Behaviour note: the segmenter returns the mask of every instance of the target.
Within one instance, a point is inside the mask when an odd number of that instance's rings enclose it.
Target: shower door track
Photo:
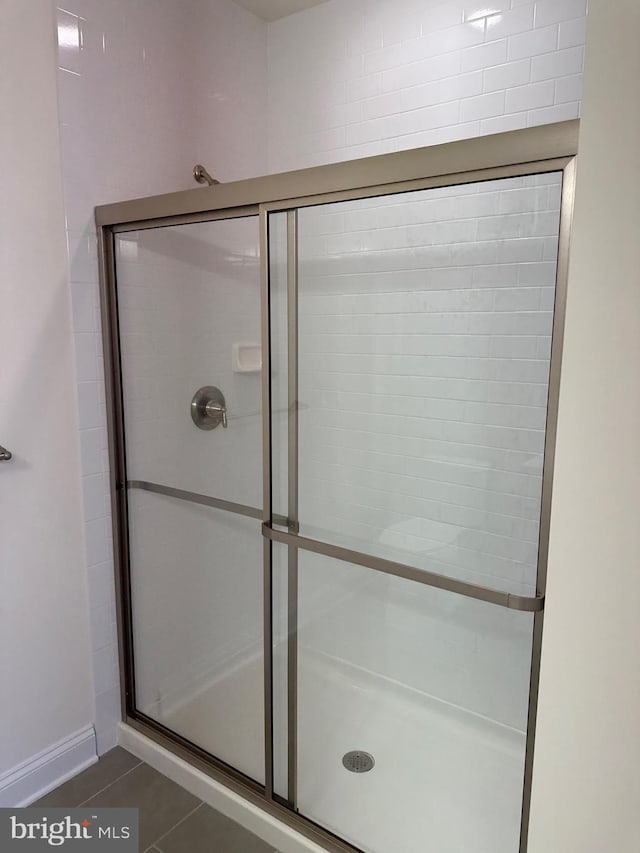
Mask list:
[[[579,125],[577,120],[247,180],[105,205],[96,208],[109,443],[111,492],[123,720],[320,845],[337,853],[354,853],[359,849],[296,811],[297,551],[307,550],[486,602],[534,614],[533,639],[519,853],[526,852],[540,661],[565,301]],[[534,596],[513,595],[299,535],[298,511],[297,334],[297,209],[302,207],[452,185],[552,172],[563,171],[556,283],[543,470],[536,591]],[[115,235],[122,232],[182,224],[250,216],[259,215],[262,325],[263,507],[257,508],[146,481],[129,479],[127,475],[115,259]],[[138,710],[135,704],[134,660],[127,494],[129,489],[142,489],[256,519],[262,523],[263,545],[264,613],[265,785],[260,784]],[[288,373],[288,517],[272,513],[271,404],[271,332],[268,245],[268,215],[276,211],[287,213]],[[272,541],[288,545],[288,798],[273,791],[273,688]]]

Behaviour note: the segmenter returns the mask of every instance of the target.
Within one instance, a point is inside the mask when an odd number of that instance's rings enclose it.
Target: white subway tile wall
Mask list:
[[[58,88],[63,174],[69,244],[71,293],[76,340],[82,462],[86,484],[87,540],[96,677],[96,723],[100,751],[113,744],[120,706],[113,625],[115,619],[109,509],[99,516],[98,491],[105,486],[108,469],[93,206],[115,200],[193,187],[190,168],[200,160],[223,181],[517,128],[579,115],[586,0],[498,0],[494,4],[424,0],[335,0],[267,25],[229,0],[70,0],[57,10],[59,61]],[[337,238],[342,226],[334,223]]]
[[[268,26],[269,60],[269,170],[275,172],[299,168],[579,117],[587,0],[558,0],[477,2],[430,0],[331,0],[304,12],[274,22]],[[564,78],[576,78],[572,85],[561,85]]]

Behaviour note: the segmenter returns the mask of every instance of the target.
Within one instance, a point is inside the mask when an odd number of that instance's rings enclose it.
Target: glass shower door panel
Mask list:
[[[136,709],[257,781],[264,783],[262,571],[262,545],[256,521],[145,490],[131,489],[128,496],[133,617]]]
[[[257,507],[262,505],[262,475],[260,349],[260,303],[258,217],[247,217],[128,232],[116,235],[116,254],[127,449],[128,479],[144,480]],[[226,402],[228,426],[209,431],[196,428],[191,417],[191,401],[196,391],[205,385],[220,388]]]
[[[562,173],[555,172],[302,208],[298,211],[299,373],[299,517],[301,534],[500,590],[531,596],[535,589]]]
[[[260,361],[260,296],[257,216],[119,233],[116,237],[116,263],[128,492],[131,590],[136,709],[259,782],[264,782],[263,598],[262,549],[259,520],[262,503],[261,402]],[[218,426],[201,430],[191,417],[194,393],[208,385],[222,393],[217,414]],[[250,518],[215,506],[215,500],[241,505]]]
[[[523,786],[533,616],[489,604],[307,552],[299,551],[298,666],[298,778],[297,805],[300,812],[368,853],[514,853],[518,850]],[[343,763],[354,750],[369,754],[375,763],[367,772],[351,772]]]

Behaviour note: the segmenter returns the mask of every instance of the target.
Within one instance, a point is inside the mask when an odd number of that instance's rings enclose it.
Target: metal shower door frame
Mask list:
[[[526,852],[542,631],[567,274],[579,125],[577,120],[319,167],[96,207],[109,445],[111,493],[123,718],[128,724],[172,750],[309,838],[337,853],[353,853],[358,849],[296,812],[297,551],[307,550],[505,607],[534,613],[534,623],[520,844],[520,853]],[[548,172],[562,170],[563,178],[543,474],[536,596],[517,596],[421,570],[298,535],[297,311],[297,209],[307,206]],[[210,496],[196,494],[127,478],[115,256],[115,235],[124,231],[259,215],[262,332],[263,508],[246,507]],[[265,786],[256,782],[136,709],[127,498],[128,488],[142,488],[262,520],[263,546],[265,743]],[[288,388],[288,493],[287,518],[272,513],[271,337],[269,257],[269,215],[276,212],[287,213]],[[273,792],[273,582],[272,545],[275,541],[288,547],[288,797]]]

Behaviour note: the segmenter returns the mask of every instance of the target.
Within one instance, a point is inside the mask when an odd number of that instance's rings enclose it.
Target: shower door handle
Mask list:
[[[12,453],[8,450],[2,446],[0,444],[0,462],[3,461],[7,461],[11,460],[12,456]]]

